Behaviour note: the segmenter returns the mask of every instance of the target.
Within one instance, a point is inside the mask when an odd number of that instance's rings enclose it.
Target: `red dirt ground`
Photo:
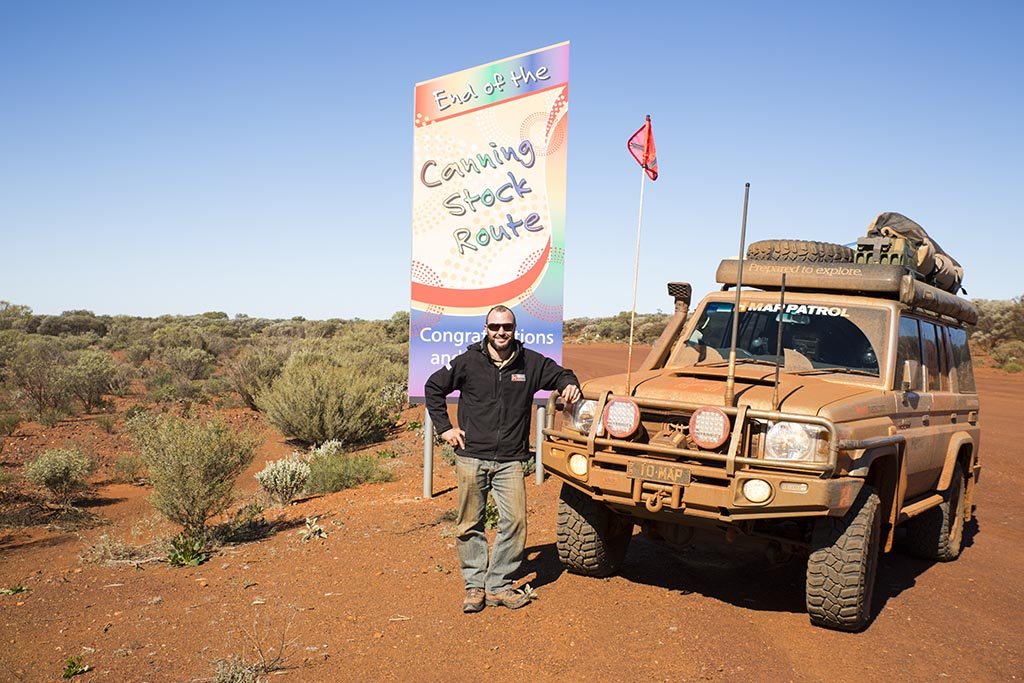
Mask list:
[[[912,680],[1018,680],[1024,677],[1024,580],[1024,528],[1017,499],[1024,485],[1013,428],[1024,396],[1024,378],[985,368],[978,370],[984,437],[976,522],[968,529],[967,546],[957,562],[936,565],[896,552],[883,557],[876,592],[877,619],[861,634],[838,633],[810,627],[803,609],[803,569],[799,562],[774,567],[759,555],[725,544],[674,553],[635,537],[621,575],[602,581],[562,573],[554,550],[557,483],[529,484],[528,578],[540,598],[521,611],[491,608],[478,615],[464,615],[451,526],[441,515],[455,507],[454,473],[441,463],[435,472],[434,499],[422,500],[421,444],[416,434],[403,430],[372,450],[395,450],[397,480],[306,500],[266,515],[288,526],[264,541],[222,548],[203,566],[181,569],[158,563],[106,566],[80,562],[79,555],[102,534],[136,543],[167,527],[154,521],[146,487],[100,484],[88,507],[111,523],[74,534],[34,528],[0,528],[0,588],[23,584],[28,591],[0,597],[0,622],[5,646],[0,652],[0,681],[57,681],[67,656],[80,655],[92,668],[81,681],[189,681],[212,676],[211,660],[234,655],[252,658],[244,632],[257,633],[265,646],[274,645],[286,628],[294,650],[281,680],[312,681],[359,680],[786,680],[809,681]],[[50,428],[28,424],[7,440],[1,457],[7,469],[47,447],[84,439],[107,464],[130,445],[117,428],[108,436],[87,418]],[[565,362],[583,378],[620,370],[626,360],[623,346],[566,346]],[[230,410],[230,420],[267,430],[269,437],[240,486],[243,497],[256,491],[252,475],[266,460],[285,456],[292,448],[256,414]],[[328,538],[303,543],[296,531],[309,515],[318,515]],[[408,411],[405,419],[417,419],[421,408]]]

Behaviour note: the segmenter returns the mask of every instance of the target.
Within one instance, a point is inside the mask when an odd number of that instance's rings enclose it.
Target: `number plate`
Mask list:
[[[691,473],[689,469],[681,466],[663,463],[651,462],[634,462],[627,464],[627,476],[632,478],[686,486],[690,483]]]

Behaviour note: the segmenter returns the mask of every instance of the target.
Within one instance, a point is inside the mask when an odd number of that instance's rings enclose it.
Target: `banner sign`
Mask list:
[[[419,83],[415,90],[409,389],[410,401],[422,403],[426,378],[473,343],[482,340],[485,315],[493,305],[504,304],[515,312],[518,338],[529,347],[561,363],[568,92],[569,42],[563,43]]]

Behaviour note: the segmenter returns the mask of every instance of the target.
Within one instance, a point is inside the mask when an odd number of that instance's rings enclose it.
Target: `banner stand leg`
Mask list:
[[[423,499],[432,499],[433,459],[433,425],[429,412],[424,409],[423,436],[424,443],[423,460]]]
[[[544,477],[542,458],[543,430],[546,416],[546,408],[543,406],[538,406],[536,412],[535,462],[535,485],[543,485]]]

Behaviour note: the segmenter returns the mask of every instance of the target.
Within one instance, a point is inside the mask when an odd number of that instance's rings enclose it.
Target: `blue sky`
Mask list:
[[[747,242],[776,236],[852,243],[880,210],[900,211],[921,223],[966,267],[965,286],[972,298],[1010,298],[1024,294],[1018,255],[1024,247],[1021,193],[1024,155],[1024,10],[1020,3],[743,3],[462,3],[88,3],[8,0],[0,5],[0,298],[47,313],[84,308],[107,314],[184,314],[215,310],[267,317],[385,317],[408,307],[409,280],[413,85],[417,82],[565,40],[572,41],[570,96],[565,312],[568,317],[611,314],[629,308],[640,175],[624,141],[651,113],[662,176],[646,189],[639,310],[671,309],[664,282],[688,279],[697,294],[709,290],[718,261],[737,252],[743,182],[752,183]]]

